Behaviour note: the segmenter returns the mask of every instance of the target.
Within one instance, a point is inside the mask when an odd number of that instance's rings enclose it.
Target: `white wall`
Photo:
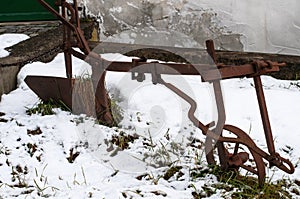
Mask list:
[[[89,11],[98,17],[101,23],[102,40],[122,42],[191,47],[202,47],[206,39],[213,38],[220,49],[234,50],[256,51],[267,52],[293,54],[300,55],[300,0],[188,0],[129,0],[125,1],[111,0],[83,0]]]
[[[230,30],[243,34],[243,39],[244,49],[248,51],[261,51],[283,53],[300,54],[300,1],[298,0],[228,0],[224,1],[212,0],[201,0],[198,6],[208,7],[214,9],[220,16],[222,25],[227,26]]]

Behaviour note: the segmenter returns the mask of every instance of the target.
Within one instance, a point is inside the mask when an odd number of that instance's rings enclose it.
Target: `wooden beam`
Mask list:
[[[210,61],[208,56],[205,50],[190,48],[166,47],[132,44],[119,43],[105,42],[100,43],[98,42],[90,42],[89,44],[91,48],[94,51],[98,53],[120,53],[129,56],[144,57],[148,59],[156,59],[164,61],[179,62],[187,63],[187,62],[195,64],[200,63],[209,63]],[[269,73],[271,75],[280,79],[296,80],[300,79],[300,56],[277,54],[264,53],[256,52],[247,52],[225,51],[216,51],[217,59],[218,63],[223,63],[227,65],[240,65],[249,63],[254,60],[268,60],[280,62],[284,62],[288,65],[285,67],[281,67],[280,72]]]

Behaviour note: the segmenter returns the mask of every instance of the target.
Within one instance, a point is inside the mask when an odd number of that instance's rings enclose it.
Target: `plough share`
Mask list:
[[[132,72],[132,79],[142,82],[145,78],[145,73],[151,74],[153,83],[163,85],[174,92],[184,100],[189,103],[191,107],[188,112],[188,116],[195,126],[199,128],[206,137],[205,144],[206,157],[208,164],[214,165],[217,164],[214,154],[215,147],[219,157],[218,161],[222,169],[226,170],[230,168],[242,168],[258,176],[258,182],[262,186],[266,176],[264,160],[268,161],[270,167],[275,166],[291,175],[294,171],[294,167],[290,161],[280,156],[275,150],[273,138],[260,76],[269,72],[279,71],[280,67],[286,64],[262,60],[254,60],[247,64],[241,65],[226,65],[217,63],[213,40],[206,41],[207,52],[213,60],[210,64],[166,63],[162,64],[155,62],[150,63],[145,60],[139,59],[134,59],[130,62],[115,61],[111,62],[104,59],[98,54],[91,51],[80,27],[77,1],[74,0],[72,5],[64,0],[57,0],[56,5],[61,7],[60,13],[47,4],[44,0],[37,0],[42,5],[52,13],[62,22],[64,31],[63,36],[64,43],[62,47],[64,52],[65,58],[66,78],[38,76],[27,76],[25,80],[28,85],[42,100],[47,101],[51,99],[57,101],[63,101],[68,107],[72,108],[72,92],[75,80],[72,75],[72,55],[88,62],[92,67],[92,82],[94,87],[96,116],[99,120],[103,121],[108,125],[112,126],[115,122],[110,109],[110,99],[105,88],[105,77],[106,71],[127,72]],[[225,123],[226,118],[220,81],[224,79],[237,77],[246,77],[253,78],[267,145],[268,152],[264,151],[257,146],[247,133],[237,127]],[[195,117],[195,112],[197,108],[197,103],[189,96],[173,85],[164,81],[161,76],[162,74],[177,75],[175,74],[188,75],[201,75],[202,81],[209,82],[213,85],[218,114],[218,122],[206,125],[204,124]],[[249,157],[251,153],[255,166],[249,164]],[[230,132],[235,137],[228,137],[224,135],[225,131]],[[72,47],[79,47],[82,52],[75,51]],[[227,148],[227,144],[235,145],[231,149]],[[248,152],[244,151],[241,146],[246,147]]]

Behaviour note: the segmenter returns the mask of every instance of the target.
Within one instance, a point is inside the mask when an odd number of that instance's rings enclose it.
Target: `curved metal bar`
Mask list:
[[[159,83],[165,86],[169,89],[171,90],[183,99],[188,103],[189,103],[191,107],[190,108],[188,112],[188,116],[189,118],[193,123],[196,126],[202,130],[203,134],[207,134],[206,133],[209,129],[210,128],[206,125],[205,125],[196,118],[195,115],[194,115],[197,108],[197,105],[195,101],[190,97],[179,89],[173,85],[164,81],[165,80],[159,79],[158,83]]]
[[[288,160],[284,158],[281,157],[277,152],[275,156],[270,155],[258,147],[256,145],[250,137],[250,136],[245,133],[244,131],[237,127],[230,125],[225,125],[223,129],[233,132],[237,135],[238,135],[238,138],[231,138],[221,137],[218,139],[222,142],[241,143],[245,145],[251,150],[252,150],[257,154],[268,161],[270,161],[269,162],[271,166],[275,166],[284,171],[290,174],[294,173],[294,167],[292,163]],[[211,137],[211,134],[207,135]],[[245,140],[250,140],[248,141]]]
[[[192,121],[194,125],[201,129],[204,134],[209,137],[218,142],[223,143],[225,142],[232,143],[242,144],[248,147],[251,153],[255,160],[257,168],[257,172],[246,165],[240,166],[253,173],[258,175],[259,179],[259,184],[262,185],[264,181],[265,177],[265,167],[264,163],[261,158],[263,158],[269,161],[272,165],[276,166],[280,169],[290,174],[294,173],[294,167],[292,163],[288,160],[281,157],[279,155],[275,158],[264,151],[258,147],[251,138],[251,137],[239,128],[231,125],[224,125],[223,129],[232,132],[237,135],[237,138],[224,137],[221,135],[217,135],[215,132],[211,131],[207,125],[205,125],[196,118],[195,113],[197,106],[196,102],[191,98],[183,92],[173,85],[164,81],[164,80],[160,79],[158,83],[162,84],[175,93],[191,105],[191,107],[188,112],[188,118]]]

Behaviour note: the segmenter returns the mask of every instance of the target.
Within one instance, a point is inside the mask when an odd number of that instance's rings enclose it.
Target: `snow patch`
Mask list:
[[[9,52],[7,50],[3,50],[7,47],[13,46],[14,45],[29,38],[31,38],[30,37],[24,34],[4,34],[0,35],[0,45],[1,43],[0,50],[0,58],[3,57],[9,56]]]

